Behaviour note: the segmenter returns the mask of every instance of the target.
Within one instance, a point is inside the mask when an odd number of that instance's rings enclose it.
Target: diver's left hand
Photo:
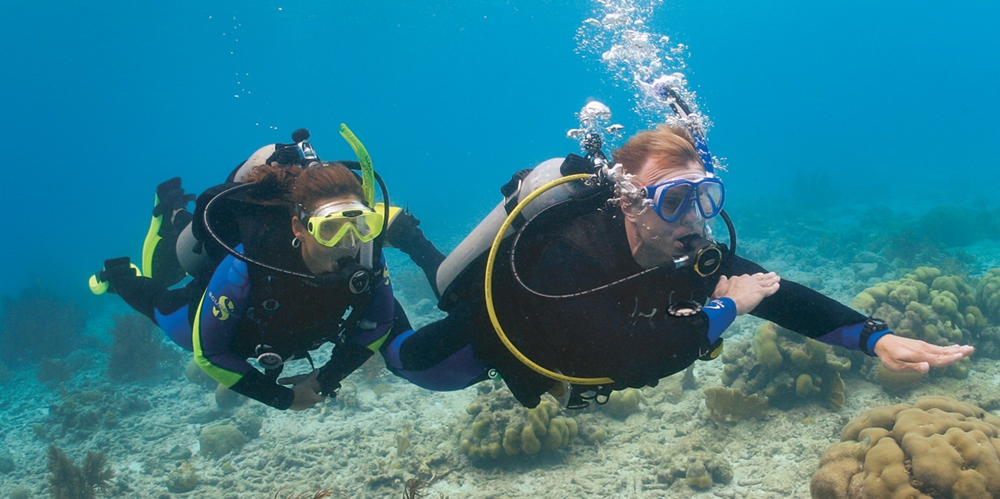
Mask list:
[[[312,407],[317,404],[325,401],[328,398],[320,393],[322,389],[317,379],[319,371],[314,369],[312,372],[304,374],[277,379],[279,384],[291,384],[295,396],[290,409],[296,411],[304,410]]]
[[[901,372],[926,373],[931,366],[937,367],[949,365],[971,355],[974,351],[974,347],[967,345],[938,346],[918,340],[903,337],[892,334],[888,334],[880,338],[875,344],[874,351],[886,368],[892,371]]]

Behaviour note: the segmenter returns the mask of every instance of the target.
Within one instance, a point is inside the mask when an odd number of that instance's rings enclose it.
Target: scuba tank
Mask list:
[[[519,171],[501,189],[504,198],[447,257],[438,268],[436,280],[436,290],[441,297],[449,296],[448,289],[469,267],[480,268],[474,262],[485,257],[498,233],[512,211],[538,189],[558,179],[578,174],[598,175],[607,162],[602,150],[602,133],[616,134],[624,128],[620,125],[610,124],[611,110],[599,101],[590,101],[577,113],[581,128],[568,130],[567,137],[579,140],[581,147],[586,153],[586,158],[572,154],[563,159],[555,158],[544,161],[532,169]],[[509,238],[528,220],[547,208],[593,189],[593,185],[577,182],[568,182],[551,187],[523,207],[513,226],[504,232],[503,239]]]
[[[518,172],[501,190],[505,197],[447,257],[438,268],[436,282],[440,296],[446,296],[446,291],[455,279],[475,260],[487,252],[494,238],[513,208],[540,187],[558,178],[581,173],[593,173],[593,165],[579,156],[571,155],[568,159],[554,158],[543,162],[532,169]],[[542,210],[588,189],[588,187],[578,182],[560,185],[548,190],[525,207],[521,213],[525,219],[529,219]],[[512,227],[504,233],[505,239],[515,234],[516,228]]]

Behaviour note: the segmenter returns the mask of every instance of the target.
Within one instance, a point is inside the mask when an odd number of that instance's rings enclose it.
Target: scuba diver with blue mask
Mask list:
[[[201,193],[193,216],[185,210],[191,196],[184,193],[177,178],[159,186],[153,220],[143,253],[143,273],[125,257],[106,261],[104,269],[91,278],[91,291],[117,293],[134,309],[152,319],[178,345],[194,353],[194,359],[204,371],[229,389],[278,409],[304,410],[336,394],[341,380],[361,365],[393,335],[411,329],[406,316],[393,294],[382,252],[382,241],[420,252],[418,257],[444,259],[416,227],[419,222],[409,214],[388,206],[388,193],[372,167],[367,151],[345,125],[340,130],[359,156],[359,161],[321,162],[307,141],[309,133],[302,129],[293,134],[294,144],[264,146],[231,173],[228,182]],[[335,344],[329,362],[308,374],[278,379],[286,362],[298,358],[314,363],[309,352],[328,342]],[[383,203],[375,203],[375,181],[381,186]],[[182,287],[170,289],[190,274],[191,280]]]
[[[684,370],[697,360],[713,360],[722,350],[722,334],[738,315],[749,313],[808,337],[875,356],[890,370],[919,372],[956,362],[974,351],[971,346],[938,346],[893,335],[884,322],[868,317],[802,285],[783,279],[735,253],[735,231],[723,209],[726,187],[716,175],[703,135],[695,128],[664,125],[635,135],[613,154],[615,167],[605,160],[598,135],[585,138],[586,155],[546,161],[529,172],[520,172],[501,190],[505,200],[455,249],[437,270],[432,286],[437,286],[446,317],[412,332],[408,331],[389,340],[386,355],[388,368],[428,389],[456,390],[498,375],[522,404],[534,408],[547,390],[559,395],[571,409],[585,407],[592,398],[603,403],[612,390],[656,385],[661,378]],[[714,241],[708,220],[723,217],[730,230],[729,246]]]

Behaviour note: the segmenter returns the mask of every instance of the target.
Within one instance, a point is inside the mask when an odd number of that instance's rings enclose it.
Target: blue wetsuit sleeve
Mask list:
[[[229,255],[217,267],[208,285],[197,310],[193,330],[194,357],[197,364],[215,380],[238,393],[279,409],[287,409],[295,397],[291,389],[273,383],[230,347],[249,305],[250,290],[249,277],[246,263]]]
[[[864,353],[870,356],[875,356],[874,347],[878,340],[888,334],[893,334],[892,330],[886,330],[872,333],[864,345],[860,344],[861,335],[865,322],[841,327],[816,339],[824,343],[836,346],[840,346],[852,350],[860,350]]]
[[[709,320],[708,337],[710,343],[714,343],[720,338],[723,333],[734,321],[737,316],[737,308],[734,301],[728,297],[722,297],[712,301],[703,308]]]

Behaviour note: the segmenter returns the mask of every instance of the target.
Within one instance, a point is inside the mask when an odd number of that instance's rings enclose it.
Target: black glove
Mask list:
[[[335,398],[336,392],[340,387],[340,382],[359,367],[374,353],[366,347],[357,344],[345,343],[335,347],[328,363],[321,368],[317,378],[322,390],[321,394]]]

